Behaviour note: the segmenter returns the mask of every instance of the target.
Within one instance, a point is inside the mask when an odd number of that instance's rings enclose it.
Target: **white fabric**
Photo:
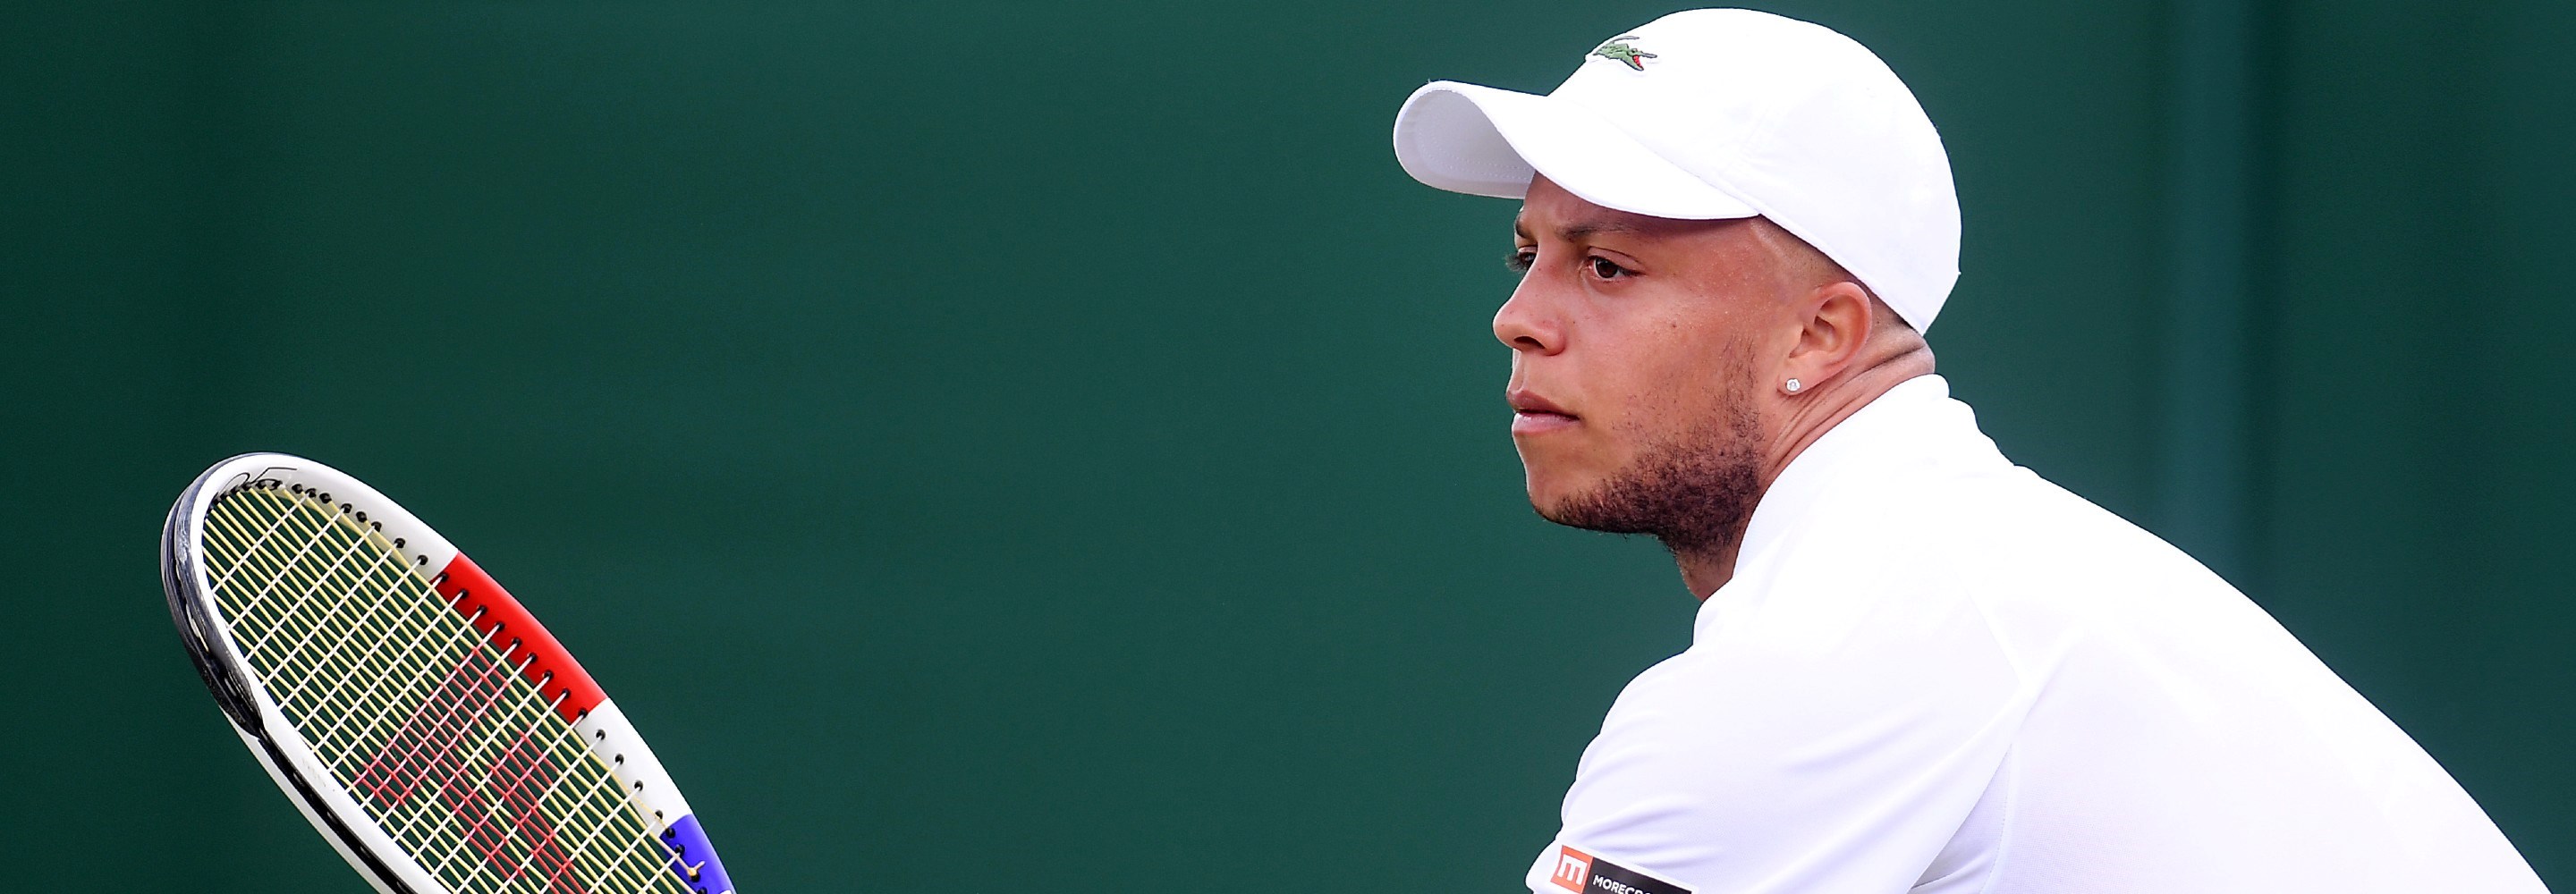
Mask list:
[[[1436,188],[1485,196],[1521,198],[1535,172],[1596,205],[1667,219],[1723,219],[1762,215],[1834,258],[1919,330],[1928,329],[1958,276],[1960,216],[1950,169],[1938,134],[1908,88],[1869,49],[1822,26],[1745,9],[1675,12],[1610,41],[1642,53],[1634,66],[1593,52],[1561,86],[1545,97],[1442,80],[1416,90],[1397,115],[1393,137],[1397,159],[1413,177]]]
[[[2476,804],[2426,753],[2250,601],[2180,551],[2004,459],[1937,376],[1903,383],[1827,433],[1784,470],[1753,516],[1734,578],[1704,602],[1689,649],[1638,676],[1612,706],[1564,801],[1562,830],[1529,872],[1532,892],[1566,894],[1552,879],[1562,847],[1705,894],[2323,892],[2541,892],[2544,886]]]

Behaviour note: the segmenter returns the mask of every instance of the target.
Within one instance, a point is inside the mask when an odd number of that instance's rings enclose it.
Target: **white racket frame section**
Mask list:
[[[228,629],[188,632],[215,654],[199,656],[229,665],[222,671],[245,683],[256,713],[257,729],[245,729],[228,709],[225,714],[261,765],[327,842],[382,894],[454,894],[425,867],[407,854],[362,808],[290,722],[256,676]],[[453,545],[394,501],[354,478],[318,462],[279,453],[253,453],[228,459],[205,472],[175,506],[164,539],[174,585],[185,589],[171,598],[194,600],[196,617],[224,624],[203,559],[204,523],[215,498],[238,488],[273,482],[281,491],[297,485],[329,496],[331,503],[365,514],[365,523],[382,531],[426,583],[459,554]],[[627,788],[627,793],[653,836],[689,814],[689,807],[658,760],[612,700],[604,700],[575,725],[584,744]],[[396,879],[381,879],[321,813],[327,811]],[[283,768],[272,758],[271,745],[289,764]]]

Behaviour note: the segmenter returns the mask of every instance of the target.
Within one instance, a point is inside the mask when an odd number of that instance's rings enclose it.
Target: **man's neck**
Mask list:
[[[1792,462],[1826,432],[1902,382],[1934,372],[1934,357],[1927,344],[1915,336],[1875,345],[1843,373],[1797,396],[1773,395],[1764,460],[1760,481],[1765,493]],[[1707,550],[1675,551],[1675,558],[1686,588],[1703,600],[1732,579],[1745,532],[1741,525],[1721,545]]]

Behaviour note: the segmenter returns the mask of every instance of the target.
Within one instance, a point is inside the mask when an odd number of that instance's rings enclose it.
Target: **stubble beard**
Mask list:
[[[1717,412],[1698,426],[1675,437],[1642,446],[1633,462],[1599,486],[1551,507],[1537,507],[1542,517],[1559,524],[1606,533],[1652,535],[1674,554],[1683,557],[1715,555],[1735,547],[1761,497],[1761,430],[1752,406],[1752,372],[1748,362],[1736,380],[1724,383]]]

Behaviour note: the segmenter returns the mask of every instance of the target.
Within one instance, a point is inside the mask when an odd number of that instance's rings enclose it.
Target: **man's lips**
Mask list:
[[[1511,428],[1515,436],[1537,434],[1572,427],[1580,418],[1546,398],[1525,390],[1511,390],[1505,397],[1516,413]]]

